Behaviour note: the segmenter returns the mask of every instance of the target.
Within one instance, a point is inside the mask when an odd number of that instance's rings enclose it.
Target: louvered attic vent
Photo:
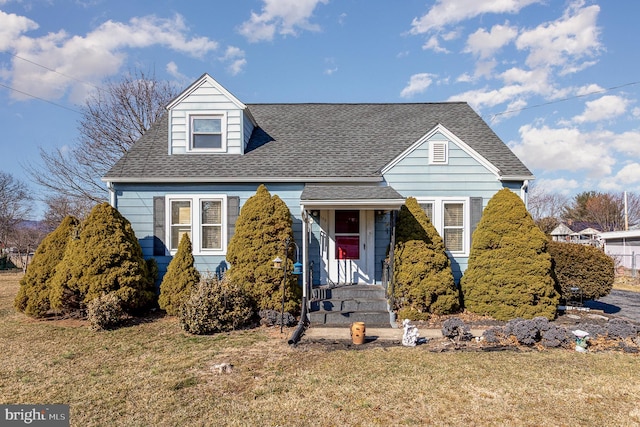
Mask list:
[[[429,164],[448,164],[448,146],[447,141],[431,141],[429,147]]]

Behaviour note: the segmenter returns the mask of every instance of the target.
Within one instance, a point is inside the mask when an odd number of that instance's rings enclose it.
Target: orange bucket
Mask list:
[[[351,335],[353,344],[360,345],[365,342],[365,322],[354,322],[351,326]]]

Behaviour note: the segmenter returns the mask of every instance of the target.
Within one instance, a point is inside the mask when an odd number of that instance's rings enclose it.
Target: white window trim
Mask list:
[[[463,251],[449,251],[447,248],[447,253],[457,257],[468,257],[470,250],[470,221],[471,217],[470,212],[470,198],[466,197],[436,197],[432,198],[422,197],[416,197],[418,204],[431,203],[433,204],[433,218],[432,223],[443,240],[444,242],[444,203],[463,203],[463,219],[464,223],[463,228]]]
[[[186,146],[187,152],[195,152],[197,153],[208,152],[212,153],[227,152],[227,116],[226,112],[216,111],[207,111],[203,110],[200,111],[189,113],[186,118],[186,134],[187,142]],[[192,120],[195,118],[219,118],[221,121],[221,148],[193,148],[192,127]]]
[[[430,140],[429,143],[429,157],[428,164],[433,165],[447,165],[449,158],[449,144],[447,140]],[[435,150],[438,145],[444,149],[444,158],[441,160],[435,158],[435,154],[436,150]]]
[[[227,194],[167,194],[165,197],[165,213],[166,223],[165,237],[169,251],[172,256],[176,254],[177,250],[171,250],[171,201],[191,201],[191,241],[193,249],[193,255],[226,255],[227,243]],[[221,200],[221,217],[222,221],[221,228],[221,249],[202,249],[201,234],[202,230],[201,217],[201,201],[208,200]]]

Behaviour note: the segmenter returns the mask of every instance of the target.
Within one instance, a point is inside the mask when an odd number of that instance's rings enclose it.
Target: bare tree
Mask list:
[[[27,267],[31,260],[33,253],[49,231],[41,222],[35,221],[23,221],[17,225],[10,237],[9,244],[18,251],[12,258],[14,264],[26,271]]]
[[[531,185],[528,200],[528,209],[535,221],[541,220],[545,218],[551,218],[559,220],[565,207],[568,203],[568,196],[558,193],[550,192],[543,187]]]
[[[40,148],[41,165],[27,164],[26,168],[31,180],[41,187],[48,193],[80,204],[88,202],[95,203],[107,200],[107,190],[100,179],[108,170],[151,125],[164,114],[164,108],[169,101],[177,95],[177,89],[172,83],[157,80],[155,74],[147,75],[141,71],[136,70],[117,81],[111,80],[86,101],[78,127],[79,137],[77,144],[69,150],[57,149],[50,151]]]
[[[10,174],[0,171],[0,242],[6,245],[10,238],[11,234],[15,232],[18,225],[30,215],[32,207],[32,201],[26,185],[22,182],[16,179]]]
[[[88,199],[83,199],[73,198],[63,195],[51,195],[45,198],[45,203],[47,207],[45,212],[43,221],[46,227],[50,231],[52,231],[58,227],[64,218],[70,215],[80,220],[84,220],[95,204],[95,203]]]

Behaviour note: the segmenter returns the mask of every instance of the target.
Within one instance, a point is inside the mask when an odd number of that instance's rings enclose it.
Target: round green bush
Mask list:
[[[536,225],[519,196],[507,188],[496,193],[489,202],[473,235],[471,250],[467,268],[461,281],[465,307],[470,311],[482,315],[488,315],[500,320],[508,320],[519,317],[529,319],[540,316],[550,319],[555,318],[559,298],[552,272],[551,258],[547,250],[548,239]]]
[[[115,293],[121,301],[123,310],[129,313],[145,308],[155,302],[156,296],[154,283],[142,254],[141,247],[129,222],[114,208],[107,203],[103,203],[94,207],[82,226],[79,235],[73,237],[68,244],[63,258],[57,266],[51,281],[50,303],[52,308],[65,313],[84,310],[90,301],[104,294]]]
[[[426,313],[441,314],[451,313],[459,309],[459,293],[454,282],[450,261],[446,254],[443,241],[415,198],[409,197],[401,208],[396,227],[396,242],[394,252],[394,303],[399,315],[410,320],[423,320]]]
[[[200,335],[235,330],[248,324],[253,316],[250,299],[242,287],[231,282],[227,279],[208,278],[200,281],[192,290],[190,295],[179,308],[178,315],[180,324],[186,332]]]
[[[295,313],[300,311],[301,290],[296,276],[292,274],[295,250],[293,243],[285,252],[284,244],[287,238],[293,242],[292,219],[288,207],[277,195],[272,197],[265,185],[260,185],[256,193],[245,202],[238,217],[234,234],[227,248],[227,260],[231,266],[226,274],[231,282],[241,285],[252,299],[257,311],[270,309],[281,310],[283,270],[273,268],[273,258],[282,257],[287,264],[287,275],[285,283],[285,311]]]
[[[39,245],[25,274],[20,281],[20,287],[14,303],[16,309],[30,316],[39,317],[45,316],[50,311],[50,281],[54,274],[57,266],[63,258],[68,243],[74,234],[79,232],[80,221],[74,217],[68,215],[54,231],[47,235]]]
[[[192,253],[192,245],[188,235],[185,233],[181,239],[176,254],[169,264],[167,271],[160,286],[159,307],[171,315],[176,315],[180,307],[190,294],[193,287],[199,283],[200,279],[200,275],[194,264],[194,259]]]
[[[615,265],[613,259],[607,255],[601,250],[591,246],[571,243],[556,242],[550,241],[548,246],[550,254],[553,260],[554,272],[560,288],[562,299],[566,300],[571,294],[571,288],[576,287],[581,289],[583,299],[596,299],[608,295],[612,289],[615,276]]]

